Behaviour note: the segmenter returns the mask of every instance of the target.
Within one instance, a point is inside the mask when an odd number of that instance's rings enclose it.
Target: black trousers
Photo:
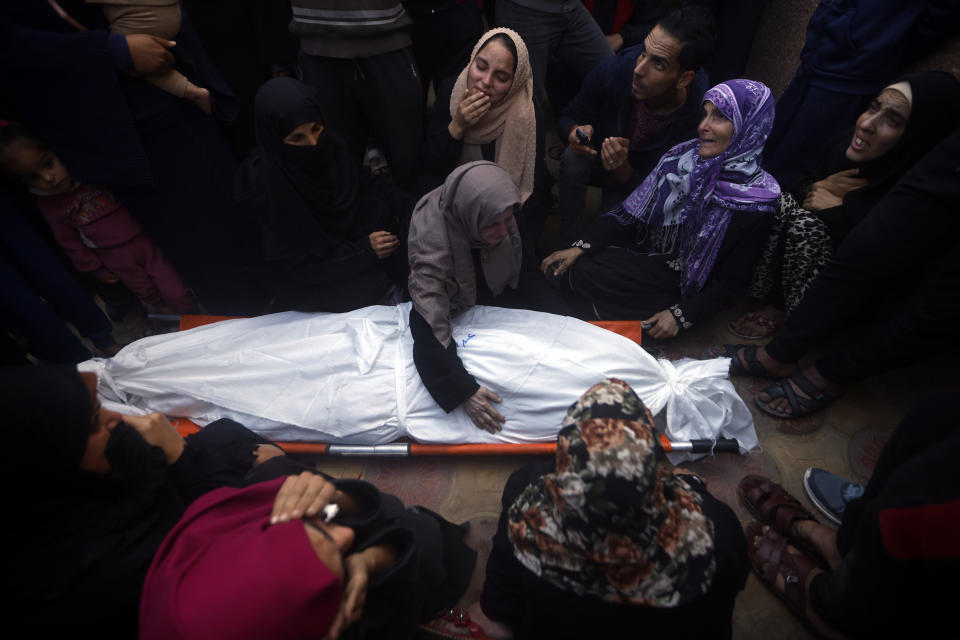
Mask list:
[[[433,81],[435,91],[442,80],[451,76],[456,77],[469,63],[472,49],[484,32],[480,9],[473,0],[464,0],[459,3],[433,13],[417,13],[406,7],[413,21],[412,29],[413,51],[423,87],[425,101],[427,86]]]
[[[957,515],[960,498],[960,470],[955,463],[960,452],[960,436],[955,415],[960,392],[954,391],[929,396],[906,415],[884,447],[862,497],[848,504],[836,541],[843,559],[838,569],[815,576],[810,589],[811,606],[830,626],[853,637],[885,637],[937,635],[937,630],[954,623],[955,575],[960,566]],[[904,545],[902,540],[915,538],[930,540],[930,544]],[[953,551],[945,553],[943,541],[952,535]],[[915,531],[904,538],[903,529]],[[891,516],[900,522],[890,527]]]
[[[361,162],[370,135],[385,153],[394,179],[404,189],[413,192],[420,171],[423,139],[423,98],[420,78],[411,48],[404,49],[365,58],[344,59],[315,56],[301,53],[299,61],[303,82],[318,89],[318,97],[329,126],[343,136],[357,162]]]
[[[960,318],[960,246],[957,234],[960,224],[957,208],[960,201],[960,130],[949,137],[922,159],[844,240],[826,267],[821,271],[787,322],[765,349],[777,362],[794,363],[809,351],[840,332],[855,327],[833,351],[815,364],[822,375],[834,382],[847,383],[906,365],[942,351]],[[919,270],[922,275],[906,301],[893,312],[867,326],[861,321],[866,309],[880,299],[893,283],[911,283]]]

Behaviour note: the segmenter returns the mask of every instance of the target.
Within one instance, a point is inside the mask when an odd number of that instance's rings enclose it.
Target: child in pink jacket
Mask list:
[[[109,190],[76,181],[54,152],[19,124],[0,120],[0,166],[26,183],[32,193],[38,197],[36,203],[56,238],[79,271],[92,273],[100,280],[110,283],[120,281],[129,289],[151,310],[170,310],[181,313],[197,312],[197,302],[178,274],[130,213]]]

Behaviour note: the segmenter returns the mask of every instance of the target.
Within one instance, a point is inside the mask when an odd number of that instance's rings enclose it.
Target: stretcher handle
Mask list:
[[[662,433],[659,438],[662,448],[666,452],[713,453],[739,453],[740,449],[737,439],[720,438],[715,441],[707,439],[697,439],[686,441],[671,441]]]

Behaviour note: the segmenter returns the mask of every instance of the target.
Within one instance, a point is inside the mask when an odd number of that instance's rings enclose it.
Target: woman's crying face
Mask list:
[[[492,40],[481,49],[469,66],[467,83],[470,93],[483,93],[489,97],[491,105],[496,105],[503,100],[512,87],[514,62],[513,55],[506,46],[496,40]]]
[[[514,211],[511,206],[498,215],[493,224],[480,228],[480,234],[484,241],[493,246],[497,245],[506,238],[509,232],[509,228],[514,222]]]

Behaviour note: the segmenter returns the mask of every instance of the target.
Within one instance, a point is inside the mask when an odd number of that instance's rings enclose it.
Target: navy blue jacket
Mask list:
[[[84,4],[81,0],[59,0],[64,10],[90,30],[79,31],[58,16],[46,2],[13,2],[0,4],[0,88],[20,111],[33,130],[53,148],[78,179],[113,187],[149,187],[155,184],[154,171],[137,127],[144,121],[176,118],[183,100],[120,72],[133,64],[123,36],[108,34],[101,7]],[[212,92],[214,114],[229,122],[237,116],[237,99],[204,52],[184,10],[173,53],[183,74]]]
[[[632,80],[637,58],[644,49],[643,43],[624,50],[598,64],[586,77],[577,96],[559,116],[557,124],[561,140],[566,141],[571,128],[579,124],[591,124],[594,129],[593,141],[598,145],[604,138],[614,136],[627,137],[627,127],[636,102],[632,95]],[[696,137],[696,128],[700,118],[703,95],[709,87],[705,71],[699,70],[689,88],[686,102],[681,106],[672,122],[641,146],[630,147],[628,159],[634,170],[631,189],[637,185],[656,165],[663,153],[676,144]]]
[[[822,0],[810,20],[801,57],[800,72],[809,76],[812,85],[846,94],[865,95],[876,93],[897,74],[903,65],[913,62],[936,48],[945,38],[957,33],[960,16],[960,3],[956,0],[920,0],[900,1],[878,0]]]

